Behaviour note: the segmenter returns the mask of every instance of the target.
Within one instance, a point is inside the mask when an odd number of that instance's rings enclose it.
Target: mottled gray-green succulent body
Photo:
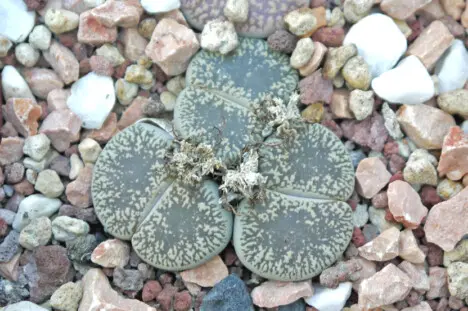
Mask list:
[[[354,173],[350,158],[340,140],[325,127],[299,122],[294,126],[295,136],[287,139],[276,132],[264,138],[265,123],[256,110],[266,95],[285,100],[297,87],[298,75],[290,66],[288,57],[269,50],[265,41],[243,38],[238,49],[228,56],[202,51],[195,56],[186,72],[187,87],[178,97],[174,113],[175,137],[158,127],[144,123],[137,123],[115,136],[104,149],[95,167],[92,190],[96,213],[108,232],[120,238],[130,240],[136,252],[142,259],[159,268],[169,270],[183,270],[200,265],[222,251],[234,234],[233,243],[240,260],[252,271],[269,279],[282,280],[299,280],[313,277],[330,265],[341,255],[350,241],[352,230],[351,209],[344,201],[350,196],[354,187]],[[264,176],[265,200],[253,204],[248,198],[240,202],[235,218],[221,206],[218,185],[209,174],[197,185],[188,185],[168,170],[165,157],[171,146],[181,139],[211,146],[216,157],[227,168],[238,167],[245,149],[256,149],[259,156],[258,173]]]

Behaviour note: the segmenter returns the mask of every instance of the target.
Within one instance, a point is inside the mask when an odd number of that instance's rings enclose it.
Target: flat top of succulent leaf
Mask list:
[[[288,12],[301,7],[309,7],[310,0],[249,0],[249,13],[248,20],[244,23],[235,24],[236,30],[238,34],[250,37],[265,38],[277,29],[284,28],[283,18]],[[194,27],[201,30],[208,21],[224,16],[224,8],[227,0],[181,0],[181,9],[189,23]]]

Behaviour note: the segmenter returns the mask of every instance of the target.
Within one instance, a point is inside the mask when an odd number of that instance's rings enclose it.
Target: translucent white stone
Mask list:
[[[439,80],[439,93],[443,93],[455,90],[463,87],[468,78],[468,52],[462,41],[457,39],[453,43],[436,65],[435,72]]]
[[[28,11],[25,3],[21,0],[0,0],[0,34],[6,36],[11,40],[15,42],[21,42],[26,39],[33,28],[35,23],[35,18],[36,16],[34,11]]]

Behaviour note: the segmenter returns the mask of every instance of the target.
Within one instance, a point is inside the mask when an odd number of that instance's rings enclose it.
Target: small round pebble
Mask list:
[[[357,120],[363,120],[372,114],[373,109],[374,105],[374,95],[373,91],[364,91],[357,89],[350,92],[349,102],[349,106],[351,110],[355,116]]]
[[[461,191],[462,191],[464,187],[463,186],[460,182],[456,182],[449,179],[442,179],[437,186],[437,192],[438,196],[442,198],[444,200],[448,200],[456,195]]]
[[[294,50],[290,59],[290,63],[293,68],[298,69],[306,65],[310,60],[313,54],[314,50],[314,44],[311,38],[304,38],[299,40]]]
[[[52,236],[52,225],[50,219],[47,217],[43,216],[32,220],[26,227],[22,229],[19,238],[19,242],[21,246],[29,250],[33,250],[35,248],[42,245],[46,245],[50,240]]]
[[[35,184],[37,179],[38,173],[35,171],[31,169],[27,169],[26,172],[26,179],[33,185]]]
[[[38,62],[40,55],[40,54],[37,50],[33,48],[31,44],[27,43],[21,43],[16,46],[15,50],[15,54],[17,61],[26,67],[32,67]]]
[[[342,73],[344,78],[349,86],[356,89],[366,90],[369,88],[372,78],[369,66],[368,66],[363,57],[359,56],[355,56],[348,60],[342,69]]]
[[[13,163],[13,164],[5,166],[5,174],[4,172],[6,182],[10,184],[15,184],[20,182],[23,178],[25,170],[24,165],[18,162]]]
[[[77,154],[72,154],[70,157],[70,169],[69,178],[72,180],[76,179],[81,171],[84,167],[84,163],[81,160]]]
[[[29,43],[35,48],[41,50],[47,50],[49,47],[51,43],[51,39],[52,35],[51,31],[44,25],[41,24],[34,27],[32,31],[29,36]]]
[[[294,50],[299,39],[294,35],[285,30],[277,30],[272,34],[268,37],[267,41],[269,46],[272,50],[288,54],[291,54]]]
[[[374,0],[348,0],[344,2],[343,8],[344,16],[347,21],[351,23],[355,23],[361,19],[369,14],[371,9],[375,2]]]
[[[137,95],[138,93],[139,88],[137,84],[129,82],[124,79],[121,78],[116,81],[115,86],[115,90],[117,98],[121,104],[125,106],[130,104]]]
[[[140,23],[138,27],[138,30],[139,34],[147,39],[151,39],[152,34],[157,24],[157,22],[155,18],[144,18]]]
[[[79,15],[71,11],[60,9],[54,9],[52,8],[46,11],[44,18],[45,23],[52,32],[56,34],[61,34],[72,30],[78,27],[79,21]]]
[[[239,44],[238,37],[234,26],[232,22],[228,21],[224,21],[220,19],[215,19],[217,20],[209,21],[204,27],[200,39],[200,46],[204,49],[215,52],[218,52],[224,55],[229,53],[235,49]]]
[[[50,299],[50,305],[55,309],[63,311],[75,311],[79,308],[79,303],[82,297],[83,291],[81,283],[67,282],[69,283],[64,284],[57,289],[53,294]]]
[[[34,135],[26,138],[23,148],[23,152],[34,160],[38,161],[42,160],[50,149],[51,140],[44,134],[37,134],[39,135]]]
[[[160,99],[164,106],[167,112],[168,111],[173,111],[175,106],[177,97],[173,93],[168,91],[161,92]]]
[[[234,23],[242,23],[246,22],[248,18],[249,8],[249,1],[247,0],[227,0],[223,11],[225,17],[229,20]]]
[[[90,229],[89,226],[85,221],[67,216],[57,216],[52,222],[52,229],[53,235],[55,240],[60,241],[69,241],[73,240],[79,236],[87,235]]]
[[[78,145],[78,149],[80,153],[81,157],[85,163],[94,163],[96,162],[98,157],[102,150],[102,149],[99,144],[94,140],[90,138],[86,138]]]
[[[64,192],[65,188],[63,184],[60,179],[59,175],[55,171],[48,169],[41,171],[38,175],[35,185],[35,189],[43,194],[47,197],[52,198],[56,198],[60,196]]]
[[[181,75],[179,75],[169,80],[166,84],[167,89],[171,92],[177,96],[185,87],[185,77]]]

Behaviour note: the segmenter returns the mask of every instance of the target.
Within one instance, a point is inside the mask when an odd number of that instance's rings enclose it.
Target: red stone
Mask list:
[[[426,185],[422,187],[420,195],[421,197],[422,203],[426,206],[432,207],[433,206],[443,201],[442,200],[439,196],[438,196],[436,188]]]
[[[78,33],[78,41],[81,43],[85,43],[93,45],[100,45],[106,43],[111,43],[116,41],[117,37],[117,28],[115,27],[110,28],[106,27],[99,23],[97,19],[93,17],[89,10],[80,14],[80,19]]]
[[[171,307],[172,301],[174,297],[178,291],[177,288],[169,284],[167,284],[164,288],[157,296],[157,300],[159,303],[161,307],[162,311],[167,311],[171,310]]]
[[[0,218],[0,238],[2,238],[6,236],[8,231],[8,225],[4,219],[2,218]]]
[[[322,102],[329,104],[330,105],[333,93],[333,85],[331,80],[328,80],[323,77],[321,70],[317,70],[317,71],[307,77],[303,79],[299,82],[300,96],[301,103],[306,104],[311,104],[315,103]]]
[[[365,237],[360,228],[356,227],[355,226],[353,232],[352,236],[352,240],[353,244],[357,247],[360,247],[366,243]]]
[[[330,47],[338,47],[342,45],[345,35],[344,29],[341,27],[323,27],[319,29],[313,34],[312,38],[314,42],[317,41],[323,43],[325,46]]]
[[[89,62],[91,70],[95,72],[96,74],[110,77],[114,74],[114,69],[111,62],[106,58],[104,56],[94,55],[89,58]]]
[[[187,290],[183,291],[175,294],[174,301],[174,311],[187,311],[191,308],[192,302],[192,298],[190,294]]]
[[[142,292],[142,300],[145,302],[152,301],[150,300],[155,300],[158,295],[162,290],[162,287],[158,281],[154,280],[148,280],[144,285]]]

